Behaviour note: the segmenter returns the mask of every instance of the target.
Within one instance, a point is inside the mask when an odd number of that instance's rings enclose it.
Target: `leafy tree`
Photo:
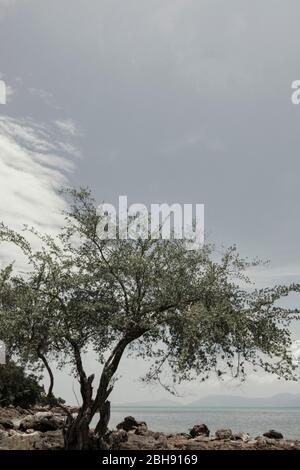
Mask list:
[[[66,223],[57,239],[33,231],[40,239],[42,249],[34,251],[24,237],[2,226],[0,239],[16,243],[27,257],[31,269],[26,275],[18,274],[11,286],[13,292],[17,285],[34,294],[34,301],[40,308],[31,310],[17,288],[15,292],[19,302],[19,314],[40,319],[47,332],[47,352],[60,360],[61,365],[71,362],[80,384],[82,404],[77,417],[70,416],[65,431],[65,445],[67,449],[86,449],[100,446],[109,422],[109,397],[115,384],[117,371],[121,360],[127,351],[151,361],[145,381],[157,381],[169,389],[178,382],[191,379],[206,380],[212,372],[221,377],[228,371],[243,380],[250,368],[261,368],[286,379],[294,379],[294,370],[289,352],[291,341],[288,327],[291,320],[298,318],[299,310],[280,307],[277,301],[293,291],[299,291],[299,285],[280,286],[266,289],[252,289],[246,274],[248,268],[259,263],[241,259],[234,246],[219,256],[210,245],[200,250],[189,251],[182,240],[106,239],[99,235],[97,228],[100,220],[95,203],[88,190],[69,190],[66,195],[71,197],[70,209],[65,215]],[[88,376],[84,364],[84,353],[93,349],[99,356],[100,379],[94,392],[94,374]],[[93,436],[90,432],[89,425],[99,411],[100,417]],[[2,322],[12,314],[9,305],[2,312]],[[14,327],[14,335],[20,335]]]
[[[5,341],[8,357],[18,357],[21,361],[23,367],[31,367],[34,372],[41,372],[44,367],[47,371],[49,376],[49,387],[47,397],[50,404],[54,399],[53,393],[54,381],[54,376],[48,359],[49,341],[47,330],[49,326],[48,316],[43,314],[45,307],[45,302],[41,300],[38,290],[39,286],[39,278],[34,282],[21,277],[12,275],[12,264],[0,272],[0,310],[2,310],[2,315],[0,315],[0,338]],[[3,312],[7,312],[6,316]]]
[[[0,366],[0,406],[10,406],[8,405],[19,406],[25,408],[41,403],[44,398],[44,391],[43,387],[39,385],[39,380],[34,374],[27,375],[22,367],[18,366],[10,360],[5,366]]]

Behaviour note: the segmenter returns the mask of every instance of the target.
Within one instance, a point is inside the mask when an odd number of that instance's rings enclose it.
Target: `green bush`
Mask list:
[[[45,396],[44,389],[39,383],[39,378],[32,374],[27,375],[22,367],[16,365],[13,361],[9,361],[6,365],[0,365],[0,406],[9,406],[7,405],[19,406],[23,408],[27,408],[33,405],[41,403]]]

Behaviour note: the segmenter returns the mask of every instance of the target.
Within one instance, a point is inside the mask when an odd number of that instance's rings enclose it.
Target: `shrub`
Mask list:
[[[5,365],[0,366],[0,406],[7,406],[11,405],[26,408],[41,402],[44,397],[44,388],[39,383],[39,378],[32,374],[26,374],[23,368],[17,365],[12,361],[10,361]]]

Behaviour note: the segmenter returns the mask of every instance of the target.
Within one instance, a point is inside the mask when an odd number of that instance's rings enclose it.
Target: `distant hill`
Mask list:
[[[145,401],[126,403],[118,403],[114,404],[114,406],[121,407],[130,407],[134,408],[145,407],[164,407],[183,406],[172,400],[164,399],[160,399],[162,400],[149,401]]]
[[[300,407],[300,394],[295,394],[284,393],[266,397],[254,397],[256,398],[249,397],[239,396],[223,395],[212,395],[201,398],[186,406],[215,407],[219,406],[224,407],[269,407]]]
[[[185,405],[174,401],[165,399],[154,401],[150,401],[116,404],[113,406],[131,408],[148,407],[184,407],[188,408],[195,407],[279,407],[300,407],[300,394],[280,393],[282,394],[277,394],[270,397],[251,397],[228,395],[210,395],[200,398],[197,400]]]

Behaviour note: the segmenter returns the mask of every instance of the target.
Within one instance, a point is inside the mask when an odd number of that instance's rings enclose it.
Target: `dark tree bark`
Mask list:
[[[100,410],[100,419],[95,429],[95,433],[100,436],[104,436],[106,433],[108,429],[108,425],[110,420],[111,410],[111,406],[110,401],[107,400],[104,404]]]
[[[90,422],[89,417],[87,411],[81,408],[76,418],[67,418],[66,427],[64,431],[65,450],[89,450],[90,448],[89,423]]]
[[[53,397],[54,379],[53,373],[51,369],[47,359],[45,355],[42,353],[40,349],[38,351],[38,356],[42,361],[48,373],[50,382],[47,395],[48,398],[52,398]]]
[[[64,441],[66,450],[89,450],[91,447],[91,443],[89,426],[93,417],[92,413],[93,397],[93,389],[92,384],[94,379],[94,375],[87,377],[83,367],[80,348],[75,341],[68,337],[68,340],[73,348],[76,366],[79,378],[81,394],[83,401],[82,405],[76,417],[68,417],[64,432]]]
[[[120,361],[127,346],[132,342],[144,334],[146,330],[137,329],[129,334],[126,334],[118,343],[115,347],[111,355],[105,364],[102,372],[98,389],[92,411],[93,417],[98,410],[100,413],[100,419],[96,427],[95,431],[98,436],[102,438],[107,431],[110,417],[110,402],[107,400],[113,389],[111,382],[118,368]]]
[[[76,366],[79,377],[80,386],[83,402],[78,414],[75,418],[69,416],[65,427],[64,434],[65,450],[83,450],[102,449],[106,447],[103,439],[108,429],[108,425],[110,418],[110,404],[108,398],[113,389],[111,382],[118,367],[123,354],[127,346],[133,341],[141,336],[146,331],[139,329],[126,335],[118,342],[107,361],[104,365],[95,399],[93,399],[93,390],[92,383],[94,379],[94,375],[87,377],[83,367],[80,349],[75,341],[70,338],[68,340],[73,348]],[[89,426],[93,418],[99,411],[100,417],[93,435],[90,431]]]

